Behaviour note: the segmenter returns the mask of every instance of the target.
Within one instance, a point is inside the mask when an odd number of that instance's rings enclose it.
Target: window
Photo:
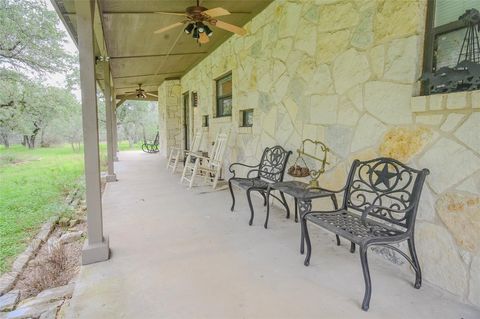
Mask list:
[[[456,72],[455,68],[459,62],[466,60],[465,53],[466,45],[462,52],[462,47],[467,30],[466,23],[458,18],[465,14],[466,10],[475,9],[480,10],[480,0],[428,0],[428,6],[426,36],[426,45],[424,57],[424,65],[423,70],[424,74],[423,93],[426,94],[469,90],[478,89],[461,78],[461,82],[458,82],[460,70]],[[434,74],[442,68],[450,68],[442,70],[443,78]],[[458,81],[452,84],[454,78]],[[480,56],[480,52],[477,52],[477,56]],[[452,81],[448,83],[445,81]]]
[[[253,125],[253,109],[249,109],[247,110],[242,110],[241,113],[241,127],[252,127]]]
[[[216,116],[218,117],[231,116],[232,112],[232,74],[230,73],[216,80],[216,103],[217,101],[216,110]]]
[[[207,115],[203,115],[202,118],[202,127],[209,127],[209,116]]]

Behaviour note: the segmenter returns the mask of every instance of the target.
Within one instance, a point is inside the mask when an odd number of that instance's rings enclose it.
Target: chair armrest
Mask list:
[[[371,205],[365,209],[362,213],[361,219],[362,223],[364,226],[368,226],[367,219],[368,215],[372,212],[376,210],[381,210],[390,212],[394,213],[405,214],[414,208],[414,205],[411,205],[404,209],[400,209],[400,210],[387,207],[379,205]]]
[[[241,166],[249,168],[254,168],[259,167],[259,164],[255,165],[248,165],[241,163],[233,163],[229,166],[229,170],[234,176],[232,177],[236,177],[236,174],[235,169],[232,168],[236,165],[239,166]],[[250,170],[247,175],[247,179],[248,178],[248,174],[253,170]]]

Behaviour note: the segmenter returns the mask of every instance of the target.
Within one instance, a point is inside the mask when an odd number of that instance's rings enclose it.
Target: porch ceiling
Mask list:
[[[157,11],[174,12],[184,12],[186,7],[195,5],[195,0],[139,0],[135,1],[115,0],[98,0],[101,13],[101,23],[95,25],[95,32],[99,33],[103,27],[107,53],[111,60],[111,70],[118,100],[125,96],[125,92],[135,90],[140,82],[145,90],[151,92],[156,92],[159,85],[167,78],[179,78],[231,36],[229,32],[213,27],[214,34],[208,44],[200,46],[188,35],[183,34],[183,28],[176,28],[158,35],[152,33],[156,30],[182,20],[182,16],[175,16],[156,14]],[[230,0],[202,0],[199,5],[209,8],[222,7],[228,10],[233,14],[221,18],[223,21],[237,25],[242,26],[274,0],[250,0],[246,1]],[[75,7],[74,0],[53,0],[56,5],[57,9],[75,42],[77,42]],[[101,67],[96,73],[99,80],[103,77]],[[101,55],[100,48],[96,55]]]

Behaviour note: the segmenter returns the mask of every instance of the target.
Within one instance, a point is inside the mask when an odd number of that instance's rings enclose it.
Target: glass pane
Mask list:
[[[218,97],[227,96],[233,95],[232,94],[232,78],[231,74],[219,80],[218,80],[217,84],[218,88]]]
[[[253,110],[248,110],[244,111],[244,121],[243,126],[253,126]]]
[[[229,98],[221,99],[220,102],[220,116],[227,116],[232,114],[232,99],[231,97]]]
[[[474,8],[480,11],[480,0],[436,0],[435,15],[435,21],[434,25],[435,27],[449,23],[457,20],[466,10]]]
[[[465,35],[466,28],[437,36],[437,40],[436,65],[435,69],[437,70],[442,67],[451,67],[456,66],[458,58]]]

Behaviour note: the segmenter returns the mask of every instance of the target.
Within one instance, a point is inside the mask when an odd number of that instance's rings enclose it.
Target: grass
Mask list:
[[[8,271],[15,256],[24,250],[30,240],[38,231],[42,224],[52,216],[65,214],[68,208],[65,204],[65,198],[69,192],[81,185],[84,170],[83,159],[83,152],[74,152],[69,145],[57,147],[47,148],[40,148],[29,150],[22,146],[12,146],[9,150],[0,146],[0,273]],[[106,144],[100,145],[102,171],[106,165]],[[120,150],[128,150],[128,143],[120,143]]]

